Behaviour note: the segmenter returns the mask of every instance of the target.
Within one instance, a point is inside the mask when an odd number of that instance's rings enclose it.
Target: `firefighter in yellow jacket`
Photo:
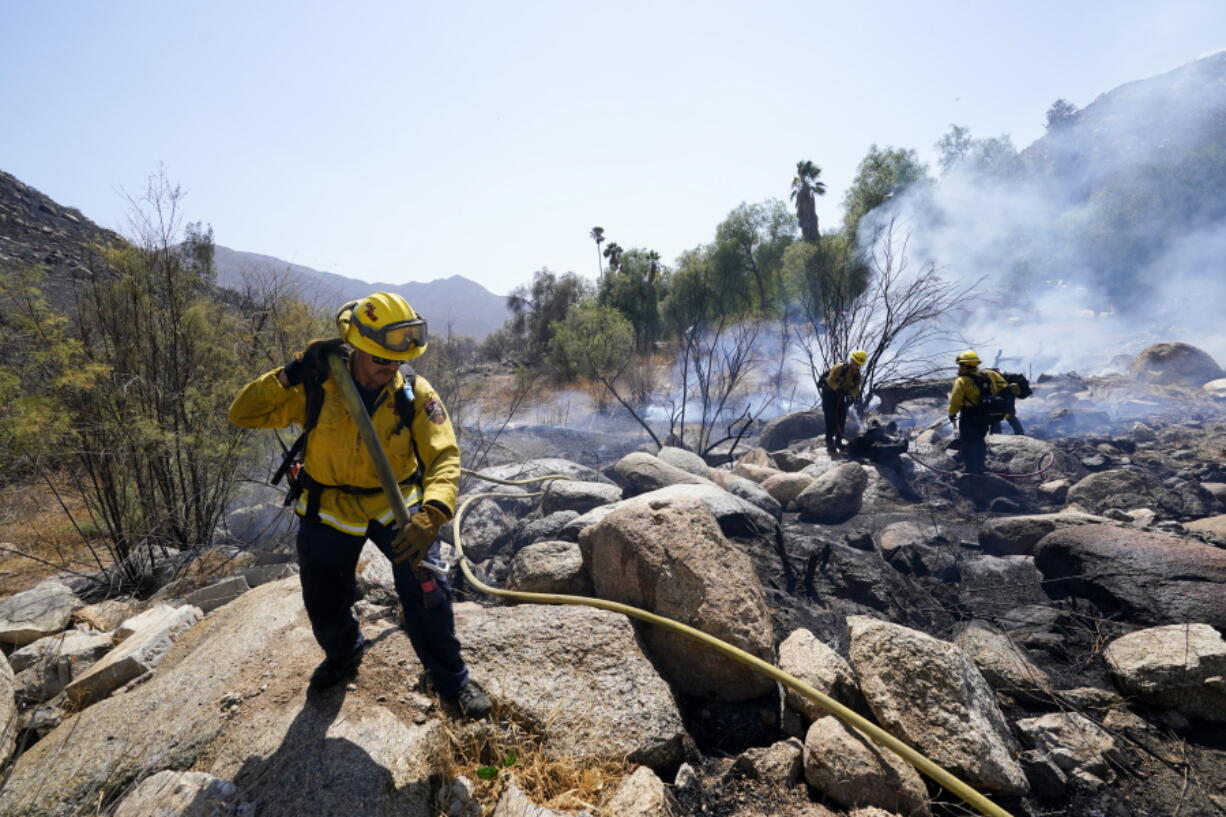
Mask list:
[[[400,366],[427,351],[427,324],[400,295],[379,292],[343,306],[337,316],[338,338],[312,342],[299,357],[247,384],[235,399],[228,414],[232,423],[247,428],[281,428],[293,424],[304,426],[310,414],[318,417],[306,436],[303,466],[295,479],[300,492],[293,507],[300,518],[297,546],[304,602],[316,639],[326,656],[311,676],[311,686],[327,687],[351,676],[356,670],[366,643],[353,612],[356,564],[367,537],[391,560],[406,632],[441,696],[454,701],[466,715],[481,716],[490,710],[489,698],[470,680],[455,634],[450,592],[444,575],[432,573],[421,564],[438,562],[438,530],[454,513],[460,475],[460,457],[454,431],[440,398],[423,376],[406,377]],[[344,357],[411,512],[409,528],[399,531],[375,468],[333,380],[328,378],[327,356],[334,354]]]
[[[951,422],[957,420],[964,466],[967,473],[982,474],[985,469],[987,450],[986,439],[990,425],[995,418],[990,406],[990,397],[1010,387],[1003,376],[991,369],[979,371],[981,360],[975,351],[967,350],[957,356],[958,373],[950,393],[948,413]]]
[[[826,447],[827,453],[832,455],[843,450],[845,433],[846,417],[851,404],[860,393],[862,382],[861,370],[867,360],[867,353],[862,350],[856,350],[851,353],[847,362],[835,365],[828,370],[821,379],[819,388],[824,419]]]

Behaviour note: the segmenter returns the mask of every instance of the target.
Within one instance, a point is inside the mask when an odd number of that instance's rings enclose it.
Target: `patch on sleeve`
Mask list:
[[[437,424],[442,424],[447,419],[443,404],[436,398],[431,398],[425,405],[424,410],[430,422]]]

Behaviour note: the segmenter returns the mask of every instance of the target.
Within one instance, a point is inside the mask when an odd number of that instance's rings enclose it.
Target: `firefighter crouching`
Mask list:
[[[958,374],[954,381],[949,400],[948,413],[951,422],[958,421],[961,450],[965,471],[972,474],[984,474],[987,452],[986,437],[992,422],[999,414],[993,396],[1009,388],[1003,376],[993,370],[979,371],[981,360],[975,351],[967,350],[957,356]]]
[[[401,364],[425,353],[428,340],[426,323],[400,295],[379,292],[343,306],[337,317],[338,338],[311,342],[300,357],[244,386],[228,413],[232,423],[245,428],[282,428],[295,423],[307,429],[304,462],[296,481],[302,489],[293,506],[300,519],[297,542],[303,598],[316,640],[326,655],[310,677],[311,687],[328,687],[354,675],[367,643],[353,614],[356,564],[367,537],[391,560],[396,590],[403,609],[403,627],[441,697],[455,703],[466,716],[482,717],[492,708],[489,699],[469,678],[455,633],[450,591],[445,578],[422,567],[423,560],[438,561],[438,528],[453,516],[460,476],[460,455],[454,431],[438,394],[423,377],[401,371]],[[411,514],[409,529],[399,531],[370,454],[360,442],[358,428],[344,404],[334,379],[328,379],[328,354],[344,356]],[[306,422],[310,413],[317,418],[312,426]]]

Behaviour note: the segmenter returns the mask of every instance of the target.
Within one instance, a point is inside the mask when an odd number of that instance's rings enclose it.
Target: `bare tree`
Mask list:
[[[894,217],[875,234],[867,258],[860,260],[850,251],[818,258],[817,273],[801,297],[805,322],[795,330],[816,388],[823,372],[833,365],[846,360],[852,350],[863,349],[869,355],[863,371],[863,387],[856,406],[863,409],[877,385],[925,377],[945,368],[944,357],[949,348],[966,342],[956,330],[956,317],[968,311],[982,278],[967,286],[944,279],[932,262],[913,271],[908,260],[909,234],[901,231]]]
[[[751,401],[743,400],[752,376],[761,364],[757,351],[761,323],[754,321],[735,322],[721,313],[709,325],[695,324],[683,330],[678,342],[679,393],[670,398],[669,438],[689,444],[701,455],[730,439],[740,439],[769,403],[771,398],[765,398],[755,411]],[[687,426],[697,427],[692,442],[686,439]]]

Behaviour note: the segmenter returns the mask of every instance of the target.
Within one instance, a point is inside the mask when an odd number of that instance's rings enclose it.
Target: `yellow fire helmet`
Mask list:
[[[981,360],[975,351],[971,350],[966,350],[959,354],[955,361],[960,365],[964,365],[972,367],[980,366]]]
[[[863,350],[856,350],[850,353],[850,362],[859,366],[863,366],[867,360],[867,353]]]
[[[340,337],[351,346],[377,357],[403,361],[413,360],[425,353],[428,343],[427,321],[417,314],[403,297],[395,293],[377,292],[362,299],[344,304],[337,315],[337,326]]]

